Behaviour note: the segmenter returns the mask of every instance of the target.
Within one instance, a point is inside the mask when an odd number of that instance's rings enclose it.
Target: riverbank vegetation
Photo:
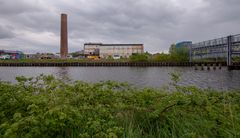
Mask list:
[[[170,49],[168,54],[165,53],[151,54],[147,52],[140,54],[135,53],[128,58],[124,58],[122,57],[119,59],[112,59],[114,58],[110,56],[110,57],[105,59],[101,59],[95,60],[86,58],[76,59],[78,58],[64,59],[28,59],[10,60],[0,60],[0,63],[57,63],[61,62],[60,63],[66,62],[64,63],[83,62],[188,62],[189,60],[189,52],[187,47],[178,48],[173,44]],[[73,57],[78,56],[73,53]]]
[[[17,77],[18,83],[14,84],[4,82],[0,82],[0,137],[12,138],[17,137],[42,137],[46,138],[51,137],[63,137],[67,138],[82,137],[125,137],[129,138],[136,137],[209,137],[240,137],[240,91],[217,91],[210,89],[205,90],[194,87],[185,87],[177,85],[179,79],[178,75],[172,74],[172,78],[173,82],[170,89],[135,88],[124,83],[110,82],[101,82],[94,84],[79,81],[70,83],[66,83],[51,76],[40,76],[33,78]]]

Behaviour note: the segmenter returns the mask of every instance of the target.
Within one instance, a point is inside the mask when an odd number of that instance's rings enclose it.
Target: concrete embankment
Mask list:
[[[20,62],[22,63],[14,62],[9,63],[5,62],[6,63],[0,63],[0,66],[16,66],[22,67],[27,66],[31,67],[32,66],[48,67],[54,67],[75,66],[91,66],[95,67],[102,66],[110,66],[114,67],[114,66],[118,67],[122,66],[139,67],[155,67],[168,66],[172,67],[177,66],[185,67],[196,66],[226,66],[226,62],[187,62],[58,62],[50,63],[52,62],[47,63],[45,62],[43,63],[39,62],[35,63],[31,63],[27,62],[28,63]]]

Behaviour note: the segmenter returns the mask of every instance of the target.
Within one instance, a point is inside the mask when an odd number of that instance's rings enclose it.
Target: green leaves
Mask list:
[[[130,61],[135,62],[144,62],[148,61],[149,56],[148,53],[140,54],[136,54],[138,53],[131,55],[130,57]]]
[[[189,137],[240,137],[240,96],[239,91],[231,92],[220,92],[212,90],[204,90],[194,87],[185,87],[177,85],[180,75],[175,73],[171,75],[174,85],[176,89],[167,91],[148,88],[140,89],[124,84],[110,81],[93,84],[83,82],[65,83],[51,76],[46,76],[42,75],[35,78],[18,77],[18,84],[13,84],[0,82],[0,137],[96,137]]]

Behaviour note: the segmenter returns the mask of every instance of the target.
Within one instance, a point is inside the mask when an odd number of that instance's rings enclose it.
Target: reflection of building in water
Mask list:
[[[57,71],[56,75],[57,73],[57,78],[58,78],[65,82],[70,82],[71,80],[69,74],[69,67],[59,67],[58,69],[57,67]]]
[[[144,48],[143,44],[111,44],[93,43],[85,43],[84,46],[84,54],[87,55],[97,55],[101,57],[101,58],[116,57],[128,58],[133,54],[138,53],[140,54],[144,52]]]

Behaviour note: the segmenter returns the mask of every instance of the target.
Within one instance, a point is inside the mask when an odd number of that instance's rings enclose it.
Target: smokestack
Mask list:
[[[60,46],[60,52],[61,58],[67,58],[68,52],[68,38],[67,23],[67,14],[61,14],[61,31]]]

